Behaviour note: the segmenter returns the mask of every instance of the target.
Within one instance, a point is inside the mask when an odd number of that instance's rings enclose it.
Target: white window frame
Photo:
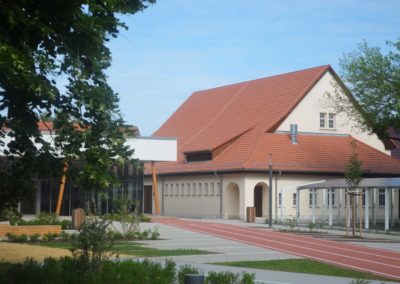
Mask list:
[[[327,113],[325,112],[320,112],[319,117],[319,125],[320,129],[326,129],[327,127]]]
[[[336,114],[334,113],[328,113],[327,126],[328,129],[336,129]],[[332,128],[331,125],[331,121],[332,123]]]
[[[293,207],[296,207],[297,205],[297,193],[293,193],[293,198],[292,203]]]

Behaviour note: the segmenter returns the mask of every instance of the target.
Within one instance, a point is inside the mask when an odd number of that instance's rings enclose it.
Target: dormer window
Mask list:
[[[201,152],[196,152],[186,153],[186,162],[192,162],[203,161],[207,161],[212,160],[212,152],[208,151],[205,151]]]
[[[336,114],[334,113],[329,113],[321,112],[320,115],[320,129],[335,129],[336,127]]]

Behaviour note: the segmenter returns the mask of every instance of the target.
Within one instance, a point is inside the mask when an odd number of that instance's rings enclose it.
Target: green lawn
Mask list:
[[[253,268],[257,269],[272,270],[290,272],[303,273],[321,275],[326,275],[331,276],[374,280],[393,281],[393,280],[385,278],[368,273],[361,272],[349,269],[342,268],[338,267],[328,264],[311,260],[305,259],[285,259],[283,260],[255,261],[222,262],[216,263],[212,263],[215,264],[229,266]]]
[[[166,250],[162,250],[150,248],[142,244],[134,242],[124,241],[115,242],[111,250],[113,252],[120,254],[132,255],[142,257],[172,256],[191,255],[212,254],[212,252],[192,249],[184,249]],[[38,243],[33,245],[38,245],[56,248],[61,248],[68,249],[72,248],[72,242],[46,242],[44,243]]]

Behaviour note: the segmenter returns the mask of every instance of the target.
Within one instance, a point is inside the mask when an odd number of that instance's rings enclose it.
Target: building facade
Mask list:
[[[376,135],[360,130],[345,113],[337,113],[330,103],[328,94],[339,96],[344,100],[349,100],[350,95],[334,71],[329,65],[299,71],[216,88],[193,93],[183,104],[153,135],[159,137],[176,137],[178,141],[178,162],[157,163],[159,196],[161,200],[161,211],[163,215],[202,218],[246,218],[246,207],[256,207],[256,216],[283,220],[296,216],[296,205],[301,205],[300,220],[311,220],[311,207],[313,196],[303,190],[300,199],[296,197],[296,186],[318,181],[343,177],[344,168],[353,152],[351,144],[354,140],[357,146],[355,150],[363,164],[362,169],[365,177],[400,176],[400,161],[390,156],[390,151]],[[327,217],[328,194],[323,190],[316,193],[317,219],[323,222]],[[338,190],[332,197],[335,222],[343,221],[344,203],[344,192]],[[383,207],[380,192],[376,190],[368,202],[374,213],[374,218],[378,223],[383,217]],[[392,205],[392,220],[399,220],[399,194],[393,191],[390,201]],[[272,186],[272,216],[268,216],[270,187],[268,170],[271,163],[273,171]],[[151,191],[152,187],[148,164],[145,165],[144,190]]]

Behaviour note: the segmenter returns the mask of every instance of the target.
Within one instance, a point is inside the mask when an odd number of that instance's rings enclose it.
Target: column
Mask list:
[[[296,220],[299,221],[300,213],[300,191],[298,188],[296,191]]]
[[[326,189],[323,189],[322,192],[322,223],[325,224],[326,210],[326,200],[327,198]]]
[[[370,189],[368,188],[366,188],[365,191],[365,229],[369,229],[369,203],[370,205],[369,200],[369,193]]]
[[[315,223],[316,221],[315,215],[316,203],[316,190],[314,189],[311,191],[312,195],[312,223]]]
[[[342,225],[342,213],[343,197],[343,189],[338,189],[339,194],[338,215],[338,220],[340,225]]]
[[[281,199],[280,210],[280,220],[283,221],[283,215],[284,199],[284,195],[282,187],[280,190]]]
[[[376,188],[373,188],[372,191],[372,212],[373,226],[376,226],[376,199],[377,201],[376,194],[376,190],[377,192]]]
[[[385,219],[384,221],[385,227],[385,231],[388,231],[389,229],[389,189],[385,188],[385,206],[384,210],[385,214],[384,215]]]
[[[395,224],[395,220],[394,215],[395,215],[394,210],[395,206],[394,205],[395,194],[394,196],[394,188],[391,189],[390,200],[391,200],[390,204],[391,208],[390,212],[391,212],[390,216],[391,220],[391,225],[393,228]]]
[[[332,196],[333,189],[328,189],[328,193],[329,197],[328,202],[329,200],[328,204],[329,208],[329,226],[332,226],[332,200],[333,194]]]

